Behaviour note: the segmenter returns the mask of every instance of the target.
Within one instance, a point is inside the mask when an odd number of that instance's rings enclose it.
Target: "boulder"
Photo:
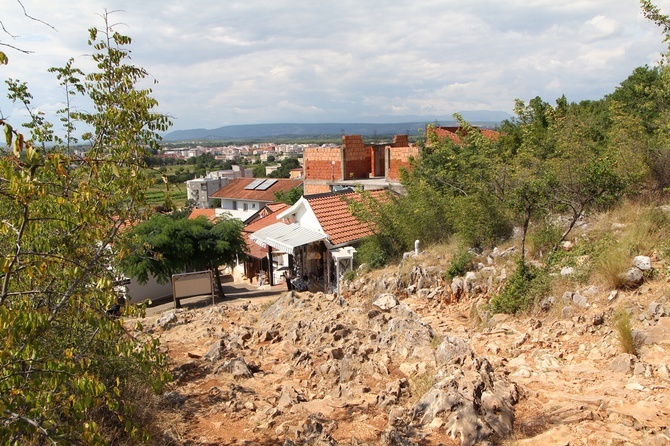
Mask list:
[[[518,401],[518,392],[515,385],[498,378],[488,360],[476,357],[471,352],[460,356],[466,358],[465,363],[455,367],[447,366],[441,370],[444,377],[427,392],[413,407],[413,419],[421,426],[430,425],[437,416],[445,419],[444,430],[453,438],[460,438],[461,446],[472,446],[494,435],[505,437],[511,433],[514,419],[513,405]]]
[[[224,340],[220,339],[210,346],[209,351],[205,354],[204,359],[214,362],[219,360],[225,353],[226,349]]]

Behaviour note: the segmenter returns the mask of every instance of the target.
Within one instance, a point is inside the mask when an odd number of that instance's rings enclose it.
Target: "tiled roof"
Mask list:
[[[305,197],[324,231],[329,237],[331,245],[338,245],[352,242],[371,235],[374,233],[372,226],[360,221],[349,211],[348,202],[351,200],[358,200],[362,196],[357,192],[348,192],[350,193],[330,194],[307,196]],[[388,191],[384,190],[379,190],[367,192],[374,198],[380,200],[384,200]]]
[[[188,217],[188,219],[194,219],[200,216],[204,216],[209,220],[215,220],[216,218],[216,210],[214,209],[199,209],[197,208],[192,210],[192,211]]]
[[[270,210],[271,213],[282,211],[289,206],[285,203],[271,203],[265,206]]]
[[[280,212],[289,207],[286,203],[274,203],[265,207],[272,211],[260,219],[255,220],[251,223],[244,227],[244,232],[254,232],[275,223],[279,220],[276,219],[277,212]]]
[[[213,198],[218,198],[240,200],[258,201],[271,203],[275,201],[274,196],[275,192],[282,191],[288,191],[302,185],[302,180],[286,179],[281,178],[269,188],[265,190],[258,190],[256,189],[248,190],[244,188],[257,179],[255,178],[238,178],[231,181],[215,193],[210,196]]]

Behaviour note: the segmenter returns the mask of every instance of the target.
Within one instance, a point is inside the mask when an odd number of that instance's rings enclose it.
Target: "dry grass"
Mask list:
[[[415,377],[410,378],[411,397],[409,402],[412,406],[418,402],[432,387],[435,383],[434,377],[436,372],[433,370],[428,370],[422,374]]]
[[[425,254],[421,257],[428,262],[427,265],[432,266],[443,265],[450,261],[454,254],[461,248],[459,244],[455,239],[451,239],[450,241],[443,243],[432,245],[425,248]]]
[[[637,356],[638,350],[635,340],[633,336],[631,322],[629,314],[624,310],[619,310],[614,314],[613,321],[613,327],[619,341],[622,351],[632,355]]]
[[[602,253],[594,264],[594,270],[593,275],[602,285],[611,289],[620,289],[626,284],[622,276],[630,267],[632,259],[629,254],[622,249],[615,247]]]
[[[591,233],[612,233],[619,242],[621,248],[632,255],[650,255],[661,250],[670,248],[667,235],[670,230],[670,213],[664,211],[653,205],[629,201],[609,211],[594,216]]]

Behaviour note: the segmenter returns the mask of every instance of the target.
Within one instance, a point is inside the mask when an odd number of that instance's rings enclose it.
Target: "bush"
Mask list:
[[[388,263],[389,259],[388,251],[384,247],[380,238],[375,235],[364,240],[360,246],[358,247],[355,259],[356,265],[367,264],[372,268],[376,269],[384,267]]]
[[[528,310],[533,305],[537,298],[548,292],[550,288],[550,283],[549,276],[538,268],[519,260],[517,268],[513,275],[509,278],[500,293],[489,301],[490,308],[493,313],[501,313],[516,314]]]
[[[532,227],[527,236],[527,251],[529,256],[535,258],[542,257],[553,249],[559,241],[563,232],[560,226],[550,221],[546,221],[541,224]]]
[[[462,248],[455,253],[451,260],[450,265],[444,277],[450,282],[454,277],[462,276],[469,270],[473,269],[473,255],[466,248]]]
[[[347,271],[344,275],[344,280],[347,281],[351,282],[352,281],[356,278],[357,272],[355,269],[354,269]]]
[[[454,200],[453,208],[447,218],[452,220],[454,227],[455,233],[466,245],[479,247],[488,246],[494,246],[499,242],[510,237],[513,231],[513,226],[504,212],[502,206],[489,197],[485,197],[481,195],[474,195]]]

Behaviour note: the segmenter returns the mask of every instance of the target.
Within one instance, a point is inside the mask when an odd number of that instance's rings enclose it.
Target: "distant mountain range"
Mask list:
[[[390,123],[286,123],[264,124],[231,125],[212,129],[200,129],[178,130],[167,133],[163,137],[163,141],[192,141],[265,140],[277,138],[285,138],[306,139],[320,137],[335,137],[345,134],[359,134],[366,137],[387,136],[398,134],[419,135],[427,124],[435,124],[443,126],[452,126],[457,124],[452,117],[442,119],[413,117],[413,121]],[[485,111],[464,112],[460,113],[464,119],[473,124],[485,127],[494,127],[512,116],[505,112]]]

